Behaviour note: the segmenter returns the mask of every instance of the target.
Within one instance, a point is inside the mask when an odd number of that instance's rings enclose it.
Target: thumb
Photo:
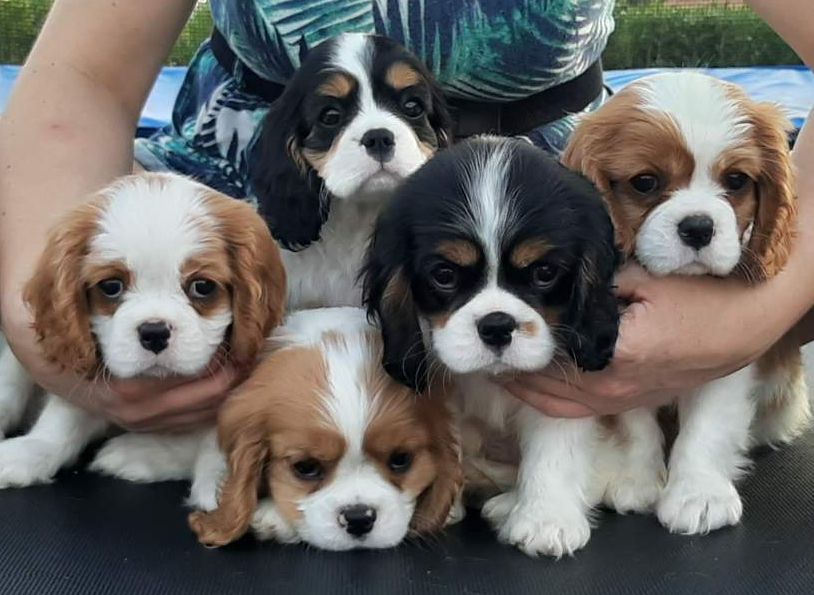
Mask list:
[[[618,297],[630,302],[637,301],[637,296],[641,287],[646,283],[652,280],[649,274],[638,264],[631,264],[625,266],[616,276],[614,280],[616,287],[615,292]]]

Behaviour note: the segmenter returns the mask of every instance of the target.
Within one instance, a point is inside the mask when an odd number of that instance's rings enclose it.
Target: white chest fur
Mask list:
[[[321,237],[319,241],[298,252],[283,251],[283,259],[288,277],[288,310],[317,307],[340,306],[361,306],[361,288],[358,279],[368,241],[378,214],[382,205],[381,201],[350,202],[343,200],[334,200],[328,220],[321,230]]]

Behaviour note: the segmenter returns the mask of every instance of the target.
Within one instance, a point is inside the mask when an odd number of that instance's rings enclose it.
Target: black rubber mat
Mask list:
[[[497,544],[490,530],[473,514],[444,537],[383,552],[326,553],[302,547],[255,543],[250,537],[223,550],[206,550],[198,544],[186,525],[186,513],[182,508],[183,484],[136,485],[77,472],[65,472],[54,485],[0,492],[0,592],[12,594],[38,593],[145,593],[258,593],[287,594],[357,593],[394,594],[455,593],[482,594],[553,593],[559,594],[614,593],[748,593],[759,595],[814,592],[814,432],[793,447],[759,454],[754,472],[742,484],[746,512],[743,525],[704,537],[671,536],[652,518],[601,514],[590,544],[573,558],[558,561],[530,559],[510,548]]]

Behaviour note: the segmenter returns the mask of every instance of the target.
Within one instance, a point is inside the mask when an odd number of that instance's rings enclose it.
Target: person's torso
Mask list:
[[[503,101],[523,98],[572,79],[583,72],[599,58],[613,29],[613,0],[209,0],[214,22],[237,55],[259,75],[274,82],[285,83],[297,68],[304,53],[327,39],[344,32],[379,33],[404,44],[433,70],[450,96],[484,101]]]

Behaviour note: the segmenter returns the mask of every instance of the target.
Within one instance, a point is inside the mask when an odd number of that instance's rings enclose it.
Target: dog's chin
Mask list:
[[[374,173],[358,186],[358,193],[363,196],[367,196],[376,197],[381,195],[391,193],[403,181],[404,177],[397,173],[389,170],[385,166],[383,168]]]

